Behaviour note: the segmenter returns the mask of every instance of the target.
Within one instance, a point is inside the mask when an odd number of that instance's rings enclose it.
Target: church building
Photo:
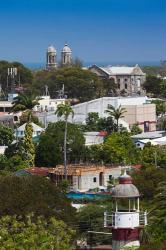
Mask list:
[[[100,67],[96,65],[94,65],[89,68],[89,70],[92,72],[96,74],[100,77],[104,78],[109,79],[113,78],[116,84],[117,84],[118,92],[121,93],[123,92],[127,94],[128,95],[139,94],[144,94],[143,85],[146,79],[146,74],[144,73],[143,72],[139,66],[140,65],[135,65],[134,67],[126,66],[112,66]]]
[[[48,47],[46,53],[46,69],[49,70],[53,70],[57,68],[58,67],[57,56],[57,52],[54,46],[53,47],[52,45]],[[72,51],[68,45],[69,44],[65,44],[65,45],[61,51],[61,65],[70,65],[72,62]]]

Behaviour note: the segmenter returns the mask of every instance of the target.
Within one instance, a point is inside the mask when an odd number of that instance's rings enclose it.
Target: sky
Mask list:
[[[158,62],[162,59],[166,59],[166,0],[70,0],[0,0],[0,60],[19,61],[26,63],[44,63],[46,50],[49,45],[54,45],[57,50],[58,58],[60,60],[60,52],[66,42],[71,48],[73,53],[73,57],[78,57],[86,63],[90,62],[101,63],[107,62],[112,63],[153,62]]]

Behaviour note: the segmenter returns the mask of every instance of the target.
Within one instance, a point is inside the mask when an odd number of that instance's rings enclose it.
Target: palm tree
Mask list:
[[[72,117],[74,116],[74,112],[70,105],[71,104],[66,103],[64,104],[59,104],[57,107],[57,111],[56,109],[55,115],[56,113],[58,117],[62,117],[63,116],[65,121],[65,125],[64,138],[64,172],[65,178],[67,181],[67,161],[66,152],[67,136],[67,130],[68,118],[71,113]]]
[[[31,95],[19,94],[19,95],[15,97],[12,103],[13,107],[12,105],[12,112],[17,112],[22,111],[27,113],[28,115],[28,120],[30,120],[32,115],[32,108],[33,110],[34,106],[39,105],[38,100],[39,102],[39,99],[35,97],[37,96]]]
[[[105,113],[106,113],[110,116],[114,118],[114,120],[116,120],[117,131],[119,131],[119,119],[124,117],[124,113],[127,112],[126,109],[121,107],[121,105],[116,109],[114,106],[110,105],[109,104],[106,110],[105,109]]]

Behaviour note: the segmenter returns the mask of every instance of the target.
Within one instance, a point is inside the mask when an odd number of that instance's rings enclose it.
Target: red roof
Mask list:
[[[37,167],[33,167],[31,168],[26,168],[25,171],[31,174],[34,174],[42,176],[48,176],[49,170],[49,168],[40,167],[42,168]]]
[[[107,131],[100,131],[98,135],[101,136],[105,137],[106,136],[108,135]]]
[[[136,170],[140,170],[142,167],[143,166],[139,164],[137,165],[132,165],[131,168]]]

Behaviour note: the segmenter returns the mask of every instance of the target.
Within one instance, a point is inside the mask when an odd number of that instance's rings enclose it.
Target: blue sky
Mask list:
[[[79,57],[85,62],[108,62],[112,63],[131,62],[155,62],[166,58],[166,34],[165,30],[166,24],[166,1],[164,0],[66,0],[0,0],[0,59],[13,60],[17,60],[23,62],[45,62],[45,50],[51,43],[55,46],[58,52],[58,57],[60,57],[60,50],[67,41],[72,49],[74,57]]]

